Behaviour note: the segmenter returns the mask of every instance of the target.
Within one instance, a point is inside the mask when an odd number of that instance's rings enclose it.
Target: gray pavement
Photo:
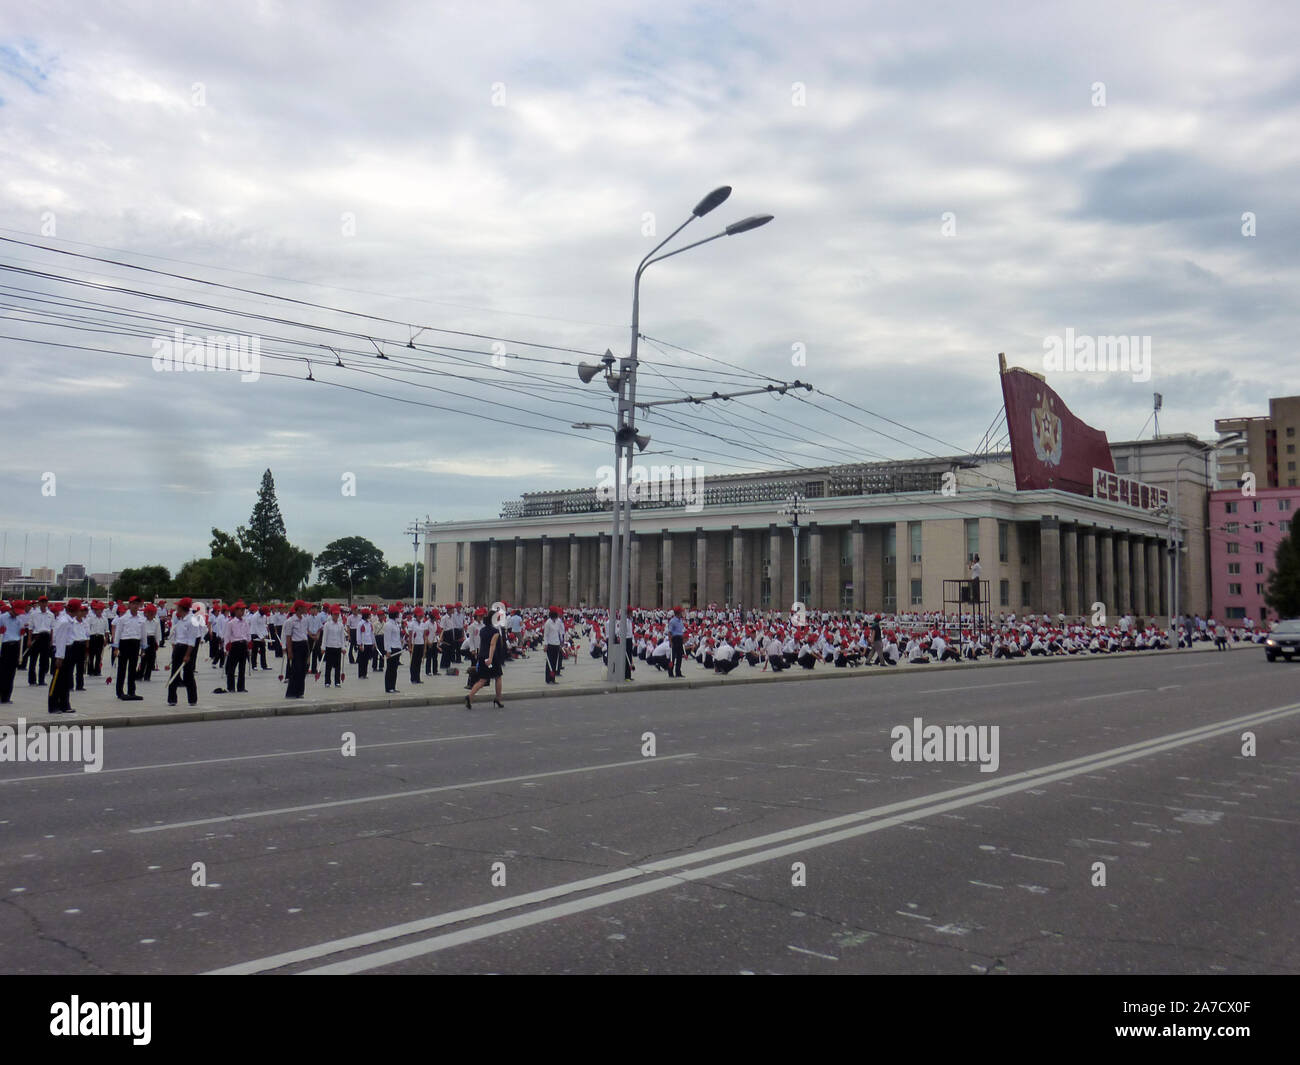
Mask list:
[[[467,711],[448,705],[182,723],[172,728],[106,731],[100,773],[65,764],[0,764],[0,971],[28,973],[339,972],[1050,972],[1300,972],[1300,665],[1274,664],[1257,653],[1169,653],[1003,666],[877,670],[842,683],[738,684],[591,696],[572,692]],[[892,731],[921,717],[925,724],[999,727],[997,772],[968,763],[894,761]]]

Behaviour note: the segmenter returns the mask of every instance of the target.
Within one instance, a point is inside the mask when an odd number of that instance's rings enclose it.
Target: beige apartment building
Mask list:
[[[1220,435],[1220,441],[1239,434],[1241,438],[1228,444],[1221,453],[1219,461],[1220,473],[1218,488],[1225,489],[1236,487],[1247,473],[1254,473],[1256,489],[1296,487],[1300,482],[1300,455],[1296,452],[1300,441],[1300,396],[1270,398],[1267,416],[1221,418],[1215,420],[1215,429]]]

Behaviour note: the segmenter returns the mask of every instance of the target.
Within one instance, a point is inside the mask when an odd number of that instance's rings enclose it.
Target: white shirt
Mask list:
[[[0,630],[4,630],[0,634],[0,642],[14,642],[21,639],[23,627],[20,616],[12,611],[0,612]]]
[[[116,630],[116,636],[118,641],[129,639],[135,639],[143,642],[147,637],[144,616],[138,613],[133,617],[129,612],[117,619]]]
[[[67,648],[74,638],[74,625],[72,620],[65,612],[61,612],[57,620],[52,627],[52,638],[54,657],[61,659],[65,657]]]
[[[384,624],[382,633],[384,641],[385,653],[390,654],[401,651],[402,633],[399,619],[391,616],[388,621]]]
[[[32,633],[52,632],[54,625],[54,615],[49,611],[38,608],[25,615],[27,627]]]
[[[544,642],[548,645],[558,645],[562,643],[564,634],[564,626],[562,621],[558,618],[548,618],[544,626]]]
[[[374,634],[372,625],[369,620],[363,618],[358,621],[356,628],[357,638],[358,644],[364,646],[373,646],[374,642]]]
[[[308,640],[309,633],[308,619],[304,616],[290,615],[284,623],[283,637],[286,642],[299,642]]]
[[[347,628],[343,623],[331,620],[326,622],[322,629],[323,637],[323,646],[327,648],[336,648],[341,649],[347,645]]]

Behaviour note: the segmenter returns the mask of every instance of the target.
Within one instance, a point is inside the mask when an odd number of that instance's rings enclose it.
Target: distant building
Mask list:
[[[106,588],[111,588],[111,586],[120,576],[120,571],[114,572],[103,572],[91,574],[91,579],[94,584]]]
[[[1300,443],[1300,396],[1270,398],[1268,416],[1220,418],[1214,422],[1221,441],[1235,434],[1240,434],[1241,439],[1230,444],[1220,453],[1218,488],[1227,489],[1239,486],[1246,473],[1254,473],[1256,490],[1284,487],[1295,488],[1300,482],[1299,456],[1296,445]]]
[[[0,583],[4,583],[13,581],[21,577],[21,567],[0,566]]]
[[[1239,620],[1249,617],[1259,622],[1275,619],[1277,614],[1266,606],[1264,599],[1268,578],[1274,567],[1278,543],[1291,533],[1291,524],[1300,505],[1300,488],[1260,489],[1254,498],[1245,496],[1236,487],[1212,493],[1209,502],[1209,523],[1212,595],[1212,611],[1218,620]]]
[[[71,582],[84,582],[87,575],[85,566],[80,564],[69,564],[64,565],[60,579],[60,583],[66,586]]]
[[[56,574],[54,569],[50,567],[33,567],[30,576],[30,581],[36,583],[54,584],[56,581]]]

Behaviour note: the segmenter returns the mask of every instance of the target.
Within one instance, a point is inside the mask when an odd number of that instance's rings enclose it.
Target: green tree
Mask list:
[[[358,536],[350,536],[333,541],[316,557],[315,563],[322,581],[341,589],[347,589],[349,605],[352,600],[352,591],[384,576],[386,566],[382,550],[366,538]]]
[[[260,600],[270,597],[287,598],[296,594],[310,577],[313,559],[311,554],[296,547],[288,541],[285,524],[278,505],[272,473],[268,468],[263,475],[248,527],[238,527],[236,535],[239,547],[247,554],[249,562],[249,577],[251,592]],[[220,546],[224,552],[230,549],[227,536]],[[214,530],[214,551],[217,545],[216,530]]]
[[[143,600],[152,600],[172,594],[172,583],[169,569],[160,565],[135,568],[126,568],[121,571],[111,587],[111,596],[116,599],[128,599],[132,596],[138,596]]]
[[[1269,576],[1265,596],[1265,603],[1283,618],[1300,617],[1300,543],[1293,532],[1278,544],[1275,559],[1275,567]]]
[[[196,559],[186,563],[178,572],[175,579],[175,587],[185,594],[206,599],[219,599],[225,602],[234,602],[244,594],[244,569],[238,562],[224,557]]]
[[[373,581],[364,589],[359,589],[367,594],[376,595],[387,600],[407,600],[411,597],[413,563],[407,563],[402,566],[387,566],[382,577]],[[423,565],[420,565],[417,587],[423,588]]]

